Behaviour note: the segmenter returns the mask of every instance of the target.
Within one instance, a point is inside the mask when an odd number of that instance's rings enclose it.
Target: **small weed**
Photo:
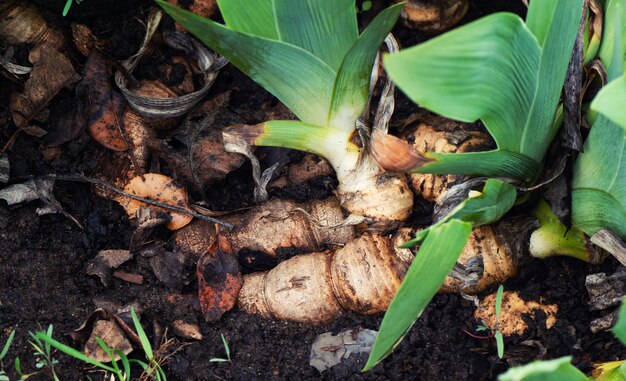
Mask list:
[[[504,354],[504,345],[503,336],[500,330],[499,320],[503,295],[503,285],[500,285],[497,291],[496,297],[495,310],[495,322],[493,326],[491,326],[481,319],[481,323],[476,329],[477,332],[489,332],[489,335],[485,336],[481,336],[475,335],[469,332],[464,330],[467,334],[474,338],[481,339],[486,339],[495,338],[496,342],[498,357],[502,358]]]
[[[71,7],[74,1],[75,0],[67,0],[62,13],[63,17],[64,17],[68,14]],[[82,0],[76,0],[76,4],[80,4]]]
[[[81,361],[99,368],[111,373],[118,381],[126,381],[130,380],[131,374],[131,365],[135,364],[141,367],[146,378],[153,378],[158,381],[166,381],[167,379],[165,374],[159,363],[155,358],[152,348],[146,334],[141,325],[134,310],[131,307],[131,314],[133,322],[146,357],[147,362],[136,359],[130,359],[120,350],[115,348],[111,348],[100,338],[96,339],[98,343],[111,360],[110,366],[95,360],[85,355],[81,352],[73,348],[52,339],[51,335],[43,332],[38,332],[37,337],[49,345],[54,347],[62,352],[75,358]],[[120,366],[116,357],[119,357]]]
[[[226,356],[226,358],[212,358],[208,361],[213,362],[232,362],[230,353],[230,349],[227,341],[224,335],[222,334],[221,333],[221,338],[225,352]]]
[[[34,341],[29,341],[30,345],[35,349],[34,355],[37,361],[35,365],[37,369],[47,369],[51,378],[55,381],[60,381],[56,373],[55,367],[58,363],[58,361],[52,357],[52,348],[50,344],[41,340],[39,336],[40,333],[52,337],[53,330],[53,326],[51,324],[46,331],[33,332],[29,332],[29,334]],[[27,376],[27,378],[33,375],[33,374]]]
[[[14,330],[13,330],[10,335],[1,351],[0,352],[0,363],[3,359],[7,354],[12,343],[16,331]],[[9,381],[9,379],[5,372],[3,368],[0,368],[0,381]]]

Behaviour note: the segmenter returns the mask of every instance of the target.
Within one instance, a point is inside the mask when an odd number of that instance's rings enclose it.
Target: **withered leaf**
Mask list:
[[[188,208],[187,197],[187,193],[182,187],[178,186],[172,178],[160,174],[148,173],[142,176],[138,176],[132,179],[124,188],[124,192],[144,198],[181,208]],[[186,225],[191,221],[193,217],[189,215],[165,210],[173,218],[165,226],[171,230],[176,230]],[[146,204],[126,197],[120,196],[115,199],[123,206],[130,218],[135,218],[137,210]],[[158,207],[150,206],[150,208],[159,209]]]
[[[224,313],[233,308],[236,303],[238,294],[243,282],[243,278],[239,271],[238,262],[226,237],[218,235],[209,248],[202,256],[198,262],[197,267],[197,272],[199,284],[199,297],[201,310],[206,320],[211,322],[219,320]]]
[[[100,338],[106,343],[109,348],[114,348],[119,350],[125,354],[129,354],[133,350],[129,340],[125,337],[124,333],[114,321],[106,320],[98,320],[95,324],[91,335],[84,348],[83,353],[93,359],[104,363],[111,362],[111,359],[97,342],[96,338]],[[121,359],[116,353],[113,358],[117,361]]]
[[[22,93],[13,93],[10,102],[10,106],[11,112],[15,125],[21,128],[26,128],[31,120],[35,118],[57,94],[61,89],[79,80],[79,76],[75,71],[69,59],[49,44],[45,43],[36,47],[30,52],[29,60],[33,65],[33,69],[25,85]]]
[[[115,91],[110,81],[111,71],[110,67],[103,56],[95,50],[91,51],[84,70],[85,76],[76,89],[76,96],[83,101],[79,104],[73,130],[79,129],[79,124],[86,125],[90,136],[96,141],[105,147],[117,151],[126,151],[128,147],[121,133],[123,126],[123,115],[125,104],[125,99],[119,92]]]
[[[108,287],[111,283],[111,271],[134,257],[128,250],[101,250],[96,256],[96,257],[88,262],[86,270],[87,274],[98,276],[103,284]]]

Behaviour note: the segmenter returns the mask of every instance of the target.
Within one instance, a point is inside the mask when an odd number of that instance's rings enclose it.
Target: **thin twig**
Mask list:
[[[184,214],[221,225],[228,229],[233,229],[234,225],[209,216],[206,216],[189,210],[164,203],[152,200],[127,193],[99,179],[87,177],[83,175],[56,175],[51,175],[39,176],[42,178],[56,179],[57,180],[64,181],[85,182],[102,186],[116,193],[134,200],[171,211]]]

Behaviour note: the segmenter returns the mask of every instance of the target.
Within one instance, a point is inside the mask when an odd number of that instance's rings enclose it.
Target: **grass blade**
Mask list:
[[[36,334],[38,338],[56,348],[62,352],[75,358],[79,360],[113,373],[116,372],[114,368],[108,366],[85,355],[81,352],[73,348],[59,342],[46,335],[43,331]]]
[[[150,342],[133,308],[131,308],[131,313],[132,319],[143,349],[145,353],[148,360],[153,361],[154,356]]]
[[[9,350],[15,335],[16,331],[14,329],[9,336],[1,352],[0,353],[0,361],[5,357]]]

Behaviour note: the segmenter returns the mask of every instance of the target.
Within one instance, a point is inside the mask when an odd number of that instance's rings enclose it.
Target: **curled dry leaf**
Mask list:
[[[29,60],[34,66],[29,78],[25,84],[24,89],[22,93],[14,93],[11,95],[10,106],[11,112],[15,125],[21,128],[26,128],[32,120],[36,118],[43,110],[54,96],[63,88],[79,80],[80,78],[73,68],[71,63],[67,57],[60,53],[51,45],[47,44],[36,46],[29,54]]]
[[[557,304],[545,304],[540,301],[530,301],[522,299],[517,292],[504,291],[502,299],[500,315],[498,321],[500,331],[504,336],[519,335],[523,335],[525,331],[528,327],[522,316],[526,315],[535,320],[538,311],[542,311],[546,317],[546,328],[551,328],[556,322],[556,316],[558,309]],[[495,316],[496,296],[496,292],[487,296],[480,302],[480,306],[475,310],[474,317],[477,320],[482,320],[490,326],[494,326],[496,322]]]
[[[85,355],[97,361],[105,363],[111,362],[112,359],[108,355],[97,342],[96,338],[100,338],[106,343],[109,348],[114,348],[119,350],[125,354],[132,352],[132,346],[124,333],[116,323],[115,321],[107,320],[98,320],[95,324],[93,330],[89,339],[85,345],[83,352]],[[121,359],[116,353],[113,358],[117,361]]]
[[[176,184],[174,180],[169,177],[160,174],[149,173],[133,178],[124,188],[124,192],[140,197],[181,208],[188,209],[187,194],[185,190]],[[170,215],[171,221],[166,224],[166,227],[171,230],[176,230],[186,225],[192,220],[191,216],[186,214],[168,211],[158,207],[150,206],[150,208],[160,209]],[[146,205],[145,203],[122,196],[117,196],[116,200],[123,206],[130,218],[135,218],[137,210],[142,206]]]
[[[401,14],[404,24],[411,28],[430,33],[440,33],[450,28],[459,22],[467,12],[469,8],[469,0],[441,0],[437,1],[419,0],[408,0]]]
[[[226,237],[219,234],[208,249],[202,256],[198,262],[197,267],[197,272],[199,284],[199,297],[201,310],[206,320],[210,322],[219,320],[223,314],[233,308],[237,302],[237,298],[243,282],[243,279],[239,271],[238,262]]]
[[[155,80],[141,80],[138,87],[131,89],[131,92],[137,96],[146,98],[161,99],[173,99],[179,97],[175,92],[162,82]],[[158,130],[166,130],[170,129],[176,125],[178,121],[177,119],[164,114],[164,115],[152,117],[143,116],[149,126]],[[141,118],[141,114],[134,111],[135,115]]]
[[[239,295],[238,306],[245,311],[277,319],[318,324],[331,321],[346,310],[367,314],[377,313],[386,310],[400,284],[409,264],[404,262],[398,257],[391,239],[383,236],[366,233],[359,238],[350,242],[344,247],[334,252],[322,252],[299,255],[283,262],[268,272],[245,275],[243,285]]]

